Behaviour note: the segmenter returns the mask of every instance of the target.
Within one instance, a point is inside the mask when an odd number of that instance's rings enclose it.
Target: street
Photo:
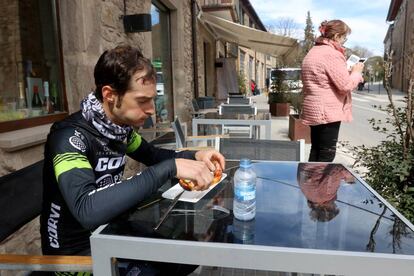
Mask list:
[[[389,103],[388,97],[385,90],[381,84],[377,83],[370,86],[371,91],[355,91],[352,96],[353,104],[353,121],[350,123],[342,123],[339,136],[339,141],[350,144],[346,148],[338,144],[338,155],[335,161],[338,162],[350,164],[352,160],[352,153],[349,148],[353,146],[361,146],[359,145],[373,146],[378,145],[381,141],[386,139],[386,135],[373,130],[371,125],[368,120],[372,118],[383,121],[384,122],[387,116],[386,112],[378,110],[379,109],[372,106],[376,105],[380,105],[384,107]],[[403,102],[404,94],[398,91],[394,91],[393,97],[394,102],[397,107],[404,107],[405,103]],[[380,90],[378,90],[378,86],[380,86]]]
[[[370,84],[370,92],[366,89],[363,91],[354,91],[352,96],[353,104],[353,121],[350,123],[342,123],[339,135],[339,142],[337,148],[337,154],[334,161],[345,165],[350,166],[355,162],[351,151],[351,147],[360,145],[373,146],[379,144],[382,140],[386,139],[386,135],[373,130],[368,120],[371,118],[381,119],[383,122],[387,116],[385,112],[373,107],[373,105],[382,105],[384,108],[389,102],[385,89],[378,83]],[[277,140],[289,140],[288,135],[288,117],[272,117],[272,139]],[[262,94],[253,97],[255,103],[259,109],[269,109],[266,96]],[[393,91],[393,99],[396,106],[402,107],[406,104],[402,101],[404,98],[404,94],[399,91]],[[309,155],[311,145],[306,143],[305,152],[305,158],[307,159]],[[343,147],[343,143],[348,144]],[[367,83],[365,88],[368,88]]]

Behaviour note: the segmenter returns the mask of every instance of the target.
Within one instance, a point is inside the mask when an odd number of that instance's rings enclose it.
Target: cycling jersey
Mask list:
[[[80,112],[76,112],[62,121],[53,125],[45,145],[43,179],[43,208],[41,216],[41,236],[43,253],[49,255],[86,255],[90,250],[89,237],[92,230],[126,211],[153,193],[169,179],[174,178],[176,174],[175,158],[182,158],[195,159],[195,152],[187,151],[177,153],[173,151],[154,147],[134,131],[130,132],[125,142],[109,139],[99,133],[89,122],[85,120]],[[122,181],[126,155],[146,165],[146,169],[136,175]]]

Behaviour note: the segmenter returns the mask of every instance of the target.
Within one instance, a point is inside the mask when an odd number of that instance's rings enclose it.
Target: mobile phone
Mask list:
[[[360,58],[358,62],[365,63],[367,59],[368,58]]]

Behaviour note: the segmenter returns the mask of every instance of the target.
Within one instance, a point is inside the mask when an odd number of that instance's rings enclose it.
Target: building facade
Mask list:
[[[391,23],[390,24],[388,31],[384,40],[384,44],[385,54],[388,54],[392,49],[393,53],[392,59],[393,63],[393,68],[391,82],[392,87],[403,91],[407,91],[410,74],[412,79],[413,62],[414,56],[414,2],[409,0],[391,0],[386,20]]]

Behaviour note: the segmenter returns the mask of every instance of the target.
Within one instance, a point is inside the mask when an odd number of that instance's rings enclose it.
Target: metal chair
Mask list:
[[[170,124],[166,125],[165,123],[158,123],[154,125],[153,121],[151,117],[146,119],[143,127],[137,130],[138,134],[139,134],[150,143],[157,147],[168,148],[172,148],[175,144],[174,130],[170,127]]]
[[[205,114],[211,112],[215,112],[218,110],[215,108],[201,109],[198,104],[197,100],[194,97],[192,100],[192,116],[195,117],[203,117],[204,115]]]
[[[232,114],[248,114],[257,115],[257,107],[252,105],[238,104],[223,104],[219,106],[219,115]],[[255,132],[255,128],[248,126],[244,126],[236,125],[238,126],[230,125],[224,125],[222,131],[223,134],[228,134],[233,137],[237,137],[254,138],[253,135]]]
[[[229,136],[227,135],[217,135],[195,136],[187,136],[187,128],[186,123],[181,123],[177,116],[172,124],[172,127],[175,133],[176,143],[177,150],[197,150],[210,148],[214,148],[215,143],[217,140],[217,138],[224,138]],[[204,146],[198,146],[198,142],[204,142]],[[191,147],[190,143],[194,143]]]
[[[240,138],[220,139],[217,142],[218,146],[215,147],[229,160],[239,160],[243,158],[248,158],[252,160],[290,161],[296,161],[305,162],[305,142],[303,139],[296,141],[272,140],[261,140]]]

